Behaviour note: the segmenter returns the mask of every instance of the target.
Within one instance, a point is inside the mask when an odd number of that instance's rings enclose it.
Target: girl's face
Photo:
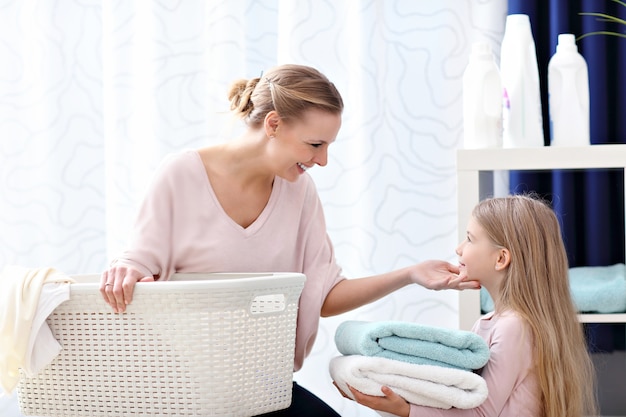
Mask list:
[[[493,243],[484,230],[481,225],[471,218],[468,224],[466,239],[462,241],[456,249],[456,253],[459,257],[460,274],[467,276],[467,279],[478,281],[489,289],[490,285],[499,275],[502,267],[498,264],[501,254],[502,248]]]
[[[289,181],[294,181],[309,168],[315,165],[325,166],[327,164],[328,148],[335,140],[341,125],[341,115],[313,109],[308,111],[303,119],[287,124],[283,122],[279,123],[274,135],[270,138],[271,154],[274,161],[277,175]]]

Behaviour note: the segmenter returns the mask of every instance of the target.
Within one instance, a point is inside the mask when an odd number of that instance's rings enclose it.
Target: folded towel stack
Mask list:
[[[466,409],[479,406],[487,398],[487,386],[483,378],[471,371],[483,367],[489,359],[489,349],[485,341],[475,333],[397,321],[364,322],[360,321],[347,321],[339,325],[335,335],[335,342],[339,351],[344,355],[332,359],[330,365],[331,376],[343,392],[351,396],[348,385],[368,395],[382,396],[381,387],[387,386],[411,403],[445,409],[453,407]]]
[[[621,263],[608,266],[592,266],[574,267],[569,269],[570,291],[577,310],[582,313],[596,313],[605,314],[626,312],[626,265]],[[493,311],[494,307],[493,301],[486,289],[481,289],[481,311],[486,312]]]

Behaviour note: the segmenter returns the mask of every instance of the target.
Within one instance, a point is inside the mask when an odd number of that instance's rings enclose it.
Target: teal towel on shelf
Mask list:
[[[609,266],[588,266],[569,268],[570,291],[577,310],[581,313],[596,313],[605,314],[626,312],[626,266],[620,263]],[[493,301],[488,292],[483,288],[481,292],[481,311],[486,312],[493,311],[494,307]]]
[[[576,267],[569,270],[570,287],[573,299],[579,312],[606,313],[615,313],[626,312],[626,270],[624,264],[614,264],[616,265],[597,267]]]
[[[338,350],[345,355],[359,355],[388,358],[415,364],[431,365],[468,370],[478,369],[484,366],[489,358],[489,349],[485,341],[477,334],[467,331],[449,329],[418,324],[409,322],[393,321],[368,322],[362,321],[347,321],[340,324],[336,330],[335,341]]]

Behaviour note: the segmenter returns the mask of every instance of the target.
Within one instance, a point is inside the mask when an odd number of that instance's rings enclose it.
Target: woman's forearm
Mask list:
[[[427,260],[411,266],[383,274],[364,278],[343,280],[333,287],[323,304],[320,316],[326,317],[341,314],[377,300],[409,284],[414,283],[433,290],[454,289],[460,290],[469,289],[480,289],[480,284],[476,281],[466,281],[464,277],[459,275],[459,268],[445,261],[437,260]]]
[[[411,283],[410,275],[407,268],[379,275],[363,278],[344,280],[335,285],[328,295],[322,307],[321,316],[324,317],[332,316],[344,313],[377,300]]]

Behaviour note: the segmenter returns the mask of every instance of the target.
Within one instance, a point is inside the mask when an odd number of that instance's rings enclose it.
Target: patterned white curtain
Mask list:
[[[461,81],[472,41],[486,40],[498,54],[506,12],[506,0],[332,0],[0,0],[0,268],[13,263],[29,267],[52,266],[68,274],[100,272],[124,245],[139,201],[157,163],[169,152],[228,140],[238,127],[228,115],[227,88],[233,79],[254,77],[273,65],[290,62],[316,66],[338,85],[346,104],[343,128],[330,150],[328,167],[311,169],[319,190],[338,257],[348,277],[384,272],[429,258],[443,258],[454,262],[457,241],[455,151],[462,143]],[[450,327],[457,327],[457,295],[453,292],[432,292],[413,286],[350,314],[323,320],[315,350],[296,378],[346,416],[374,416],[378,414],[340,398],[324,370],[336,352],[332,335],[338,323],[351,318],[407,320]],[[8,417],[20,416],[14,398],[0,399],[0,415]]]

